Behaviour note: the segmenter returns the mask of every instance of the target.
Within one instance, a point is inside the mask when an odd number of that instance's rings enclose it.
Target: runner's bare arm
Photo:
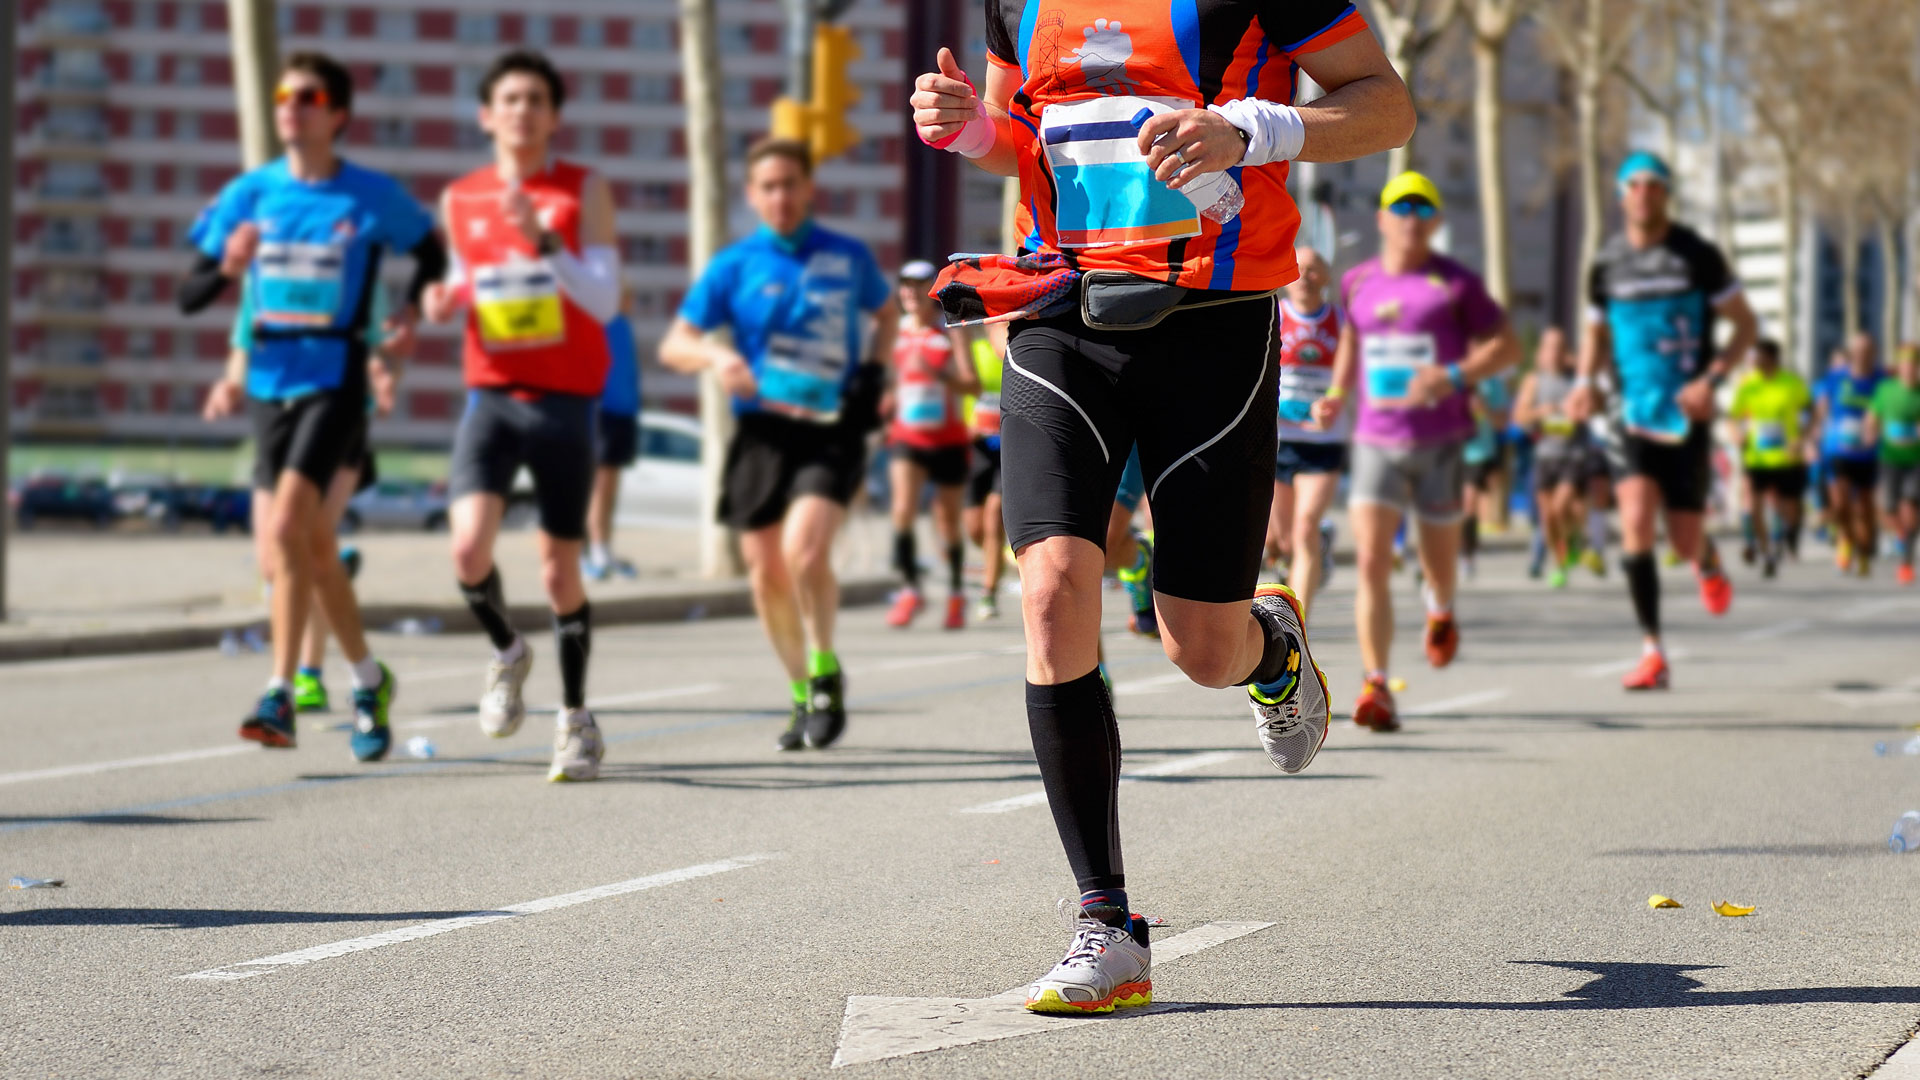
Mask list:
[[[1311,411],[1315,424],[1323,428],[1330,427],[1337,421],[1345,406],[1345,398],[1357,384],[1358,336],[1351,322],[1345,322],[1342,326],[1339,340],[1336,348],[1331,387],[1328,393],[1312,404]]]
[[[1714,305],[1716,313],[1731,323],[1733,330],[1726,347],[1718,356],[1709,374],[1723,378],[1737,368],[1759,340],[1757,317],[1749,304],[1743,291],[1734,291]]]
[[[1331,46],[1297,56],[1298,65],[1328,92],[1324,96],[1298,108],[1306,136],[1296,161],[1335,162],[1352,160],[1406,144],[1414,132],[1418,119],[1408,90],[1371,33],[1356,33]]]
[[[683,317],[676,317],[659,348],[658,357],[663,366],[682,374],[696,374],[713,367],[723,386],[736,397],[748,398],[757,394],[757,382],[746,359],[734,349],[718,340],[707,337],[699,328]]]
[[[464,269],[456,256],[449,259],[449,271],[441,281],[429,284],[420,296],[420,308],[422,315],[428,322],[438,324],[450,321],[463,305],[460,287],[463,281]],[[439,226],[447,236],[453,237],[453,227],[450,214],[449,191],[443,191],[438,201],[437,212]]]
[[[1569,418],[1577,422],[1583,422],[1592,416],[1599,407],[1599,394],[1592,381],[1610,354],[1610,342],[1607,329],[1603,320],[1590,314],[1583,323],[1580,346],[1577,357],[1575,386],[1568,396],[1566,407]]]
[[[1536,397],[1537,375],[1529,372],[1522,380],[1516,395],[1513,410],[1513,424],[1524,429],[1533,430],[1545,417],[1545,411],[1537,409]]]
[[[947,335],[951,348],[951,359],[947,376],[950,384],[956,392],[964,396],[978,395],[983,389],[978,372],[972,360],[971,343],[962,329],[948,329]]]
[[[1470,383],[1475,385],[1516,365],[1521,357],[1518,340],[1509,322],[1503,321],[1497,330],[1473,339],[1466,356],[1460,363],[1461,374]]]

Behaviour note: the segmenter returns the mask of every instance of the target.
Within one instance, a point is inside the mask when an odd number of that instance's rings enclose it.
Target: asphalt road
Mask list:
[[[0,874],[65,878],[61,890],[0,891],[0,1060],[16,1076],[695,1076],[1858,1077],[1874,1071],[1920,1023],[1919,857],[1889,854],[1884,839],[1898,813],[1920,806],[1920,758],[1899,753],[1920,713],[1920,593],[1838,580],[1815,564],[1763,585],[1744,573],[1732,615],[1710,621],[1672,571],[1668,607],[1678,659],[1671,693],[1630,698],[1616,687],[1636,644],[1618,578],[1549,595],[1504,556],[1489,561],[1463,598],[1464,650],[1445,672],[1405,665],[1407,731],[1378,737],[1341,724],[1308,774],[1283,778],[1260,755],[1241,701],[1182,682],[1151,643],[1109,635],[1128,762],[1121,813],[1136,908],[1161,917],[1155,1009],[1106,1019],[1029,1020],[999,995],[1047,969],[1065,946],[1051,906],[1071,889],[1026,743],[1017,619],[967,629],[887,631],[877,609],[849,613],[843,628],[855,715],[843,745],[827,753],[774,754],[783,689],[756,626],[738,620],[613,629],[596,635],[592,693],[612,742],[602,783],[548,786],[543,719],[503,743],[482,738],[471,719],[483,650],[477,637],[378,638],[402,676],[399,738],[430,737],[438,757],[355,766],[341,731],[308,720],[297,752],[266,752],[231,741],[265,661],[204,652],[0,667]],[[1345,570],[1316,617],[1316,650],[1344,707],[1358,686]],[[539,640],[532,699],[557,697],[552,649]],[[1402,582],[1403,632],[1411,643],[1418,602]],[[1750,918],[1715,915],[1720,899],[1756,907]],[[1654,892],[1685,907],[1650,911]]]

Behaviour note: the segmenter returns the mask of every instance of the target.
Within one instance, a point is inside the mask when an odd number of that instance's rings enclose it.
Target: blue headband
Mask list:
[[[1624,186],[1636,177],[1651,175],[1658,179],[1662,184],[1670,187],[1672,180],[1670,169],[1659,157],[1649,152],[1641,151],[1630,154],[1621,164],[1616,177],[1617,184]]]

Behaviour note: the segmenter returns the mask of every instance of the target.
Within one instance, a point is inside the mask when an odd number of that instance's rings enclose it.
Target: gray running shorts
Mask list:
[[[1880,471],[1880,479],[1883,506],[1890,512],[1903,503],[1920,504],[1920,465],[1898,465],[1882,461]]]
[[[1403,513],[1410,511],[1425,523],[1447,524],[1459,521],[1463,515],[1463,443],[1457,442],[1415,447],[1391,447],[1355,441],[1351,451],[1350,478],[1350,502],[1393,506]]]

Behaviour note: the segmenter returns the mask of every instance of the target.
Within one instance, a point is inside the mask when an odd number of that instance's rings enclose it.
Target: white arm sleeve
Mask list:
[[[602,324],[610,320],[619,312],[621,288],[619,258],[616,249],[610,246],[593,246],[585,248],[580,257],[565,251],[547,257],[542,261],[553,271],[566,295]]]
[[[1302,150],[1304,139],[1304,125],[1297,109],[1286,104],[1258,99],[1237,99],[1222,105],[1209,105],[1209,110],[1219,114],[1250,137],[1242,165],[1257,166],[1279,161],[1292,161]]]

